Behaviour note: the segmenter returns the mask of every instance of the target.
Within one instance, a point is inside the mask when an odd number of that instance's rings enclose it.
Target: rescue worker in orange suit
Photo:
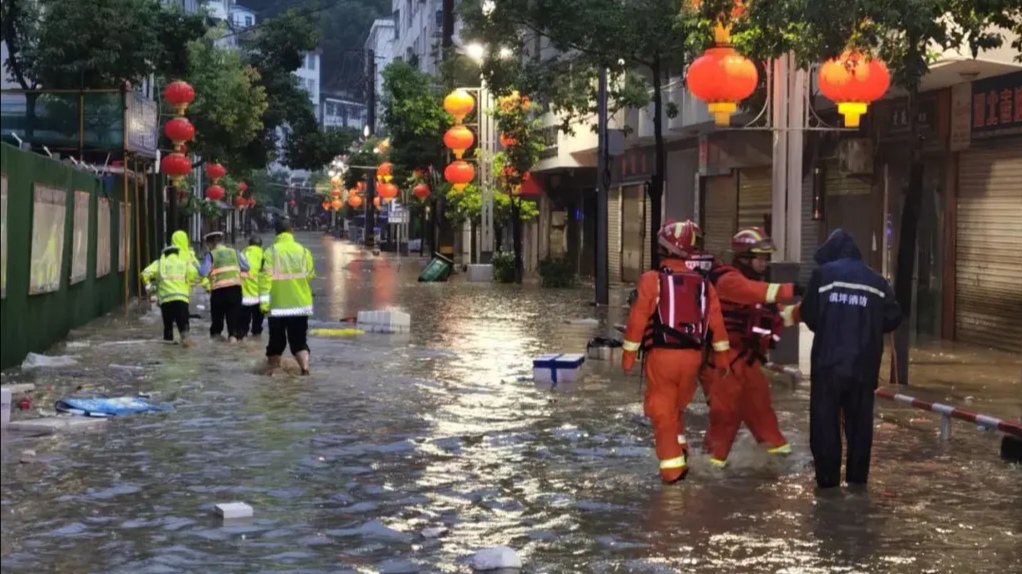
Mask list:
[[[705,390],[709,389],[710,425],[704,444],[714,466],[724,466],[740,427],[743,421],[757,441],[766,446],[770,454],[790,454],[792,449],[780,430],[772,404],[769,381],[762,369],[768,349],[778,340],[781,328],[798,324],[798,305],[777,305],[802,295],[803,289],[795,284],[768,283],[764,281],[770,256],[774,251],[773,242],[762,228],[748,227],[739,230],[732,238],[733,264],[727,265],[715,260],[708,277],[717,290],[731,349],[727,360],[731,374],[722,378],[717,375],[716,368],[705,368],[701,375]]]
[[[683,413],[693,397],[700,368],[704,360],[704,350],[712,332],[712,348],[721,368],[726,369],[729,345],[716,292],[709,280],[701,273],[691,268],[686,260],[690,254],[697,252],[701,241],[701,230],[693,221],[667,223],[657,234],[662,257],[659,270],[647,271],[639,278],[637,299],[632,307],[624,335],[622,365],[626,373],[631,372],[640,349],[644,352],[643,370],[648,382],[644,399],[644,412],[653,424],[655,447],[662,481],[672,483],[684,478],[688,471]]]

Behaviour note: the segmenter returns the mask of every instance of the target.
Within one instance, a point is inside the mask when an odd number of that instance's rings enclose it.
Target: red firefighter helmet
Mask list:
[[[731,244],[732,250],[735,256],[769,254],[775,252],[775,247],[771,238],[761,227],[746,227],[741,229],[733,236]]]
[[[680,222],[669,221],[658,231],[658,244],[667,251],[673,255],[684,258],[701,251],[703,235],[699,225],[692,221],[688,220]]]

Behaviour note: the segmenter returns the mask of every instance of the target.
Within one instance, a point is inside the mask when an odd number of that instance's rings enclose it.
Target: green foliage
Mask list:
[[[433,78],[403,61],[394,61],[383,70],[383,93],[381,99],[383,106],[383,120],[391,141],[390,161],[396,166],[395,176],[399,179],[416,169],[440,168],[445,164],[446,150],[443,145],[442,136],[451,121],[442,106],[443,95]]]
[[[538,269],[541,279],[541,286],[548,288],[566,288],[573,287],[575,283],[575,276],[571,262],[565,258],[545,258],[539,262]]]
[[[344,175],[344,185],[345,189],[355,188],[359,182],[367,182],[369,178],[375,177],[375,170],[367,170],[361,168],[377,166],[386,159],[378,151],[383,140],[376,138],[367,139],[357,148],[349,153],[346,162],[350,166],[363,166],[350,168]]]
[[[500,251],[493,254],[492,261],[493,281],[500,283],[513,283],[515,279],[515,261],[513,253]]]
[[[281,207],[286,200],[286,192],[288,185],[288,173],[282,170],[259,170],[252,173],[246,180],[248,187],[247,195],[255,199],[258,207],[272,206]]]
[[[259,136],[263,127],[262,118],[267,109],[266,89],[259,85],[260,76],[252,67],[243,65],[239,53],[235,50],[217,47],[213,42],[219,33],[214,32],[202,39],[191,42],[187,49],[189,73],[186,80],[195,88],[196,97],[188,110],[188,116],[196,128],[196,138],[189,148],[203,158],[224,163],[231,172],[237,174],[250,167],[238,142],[248,142]]]

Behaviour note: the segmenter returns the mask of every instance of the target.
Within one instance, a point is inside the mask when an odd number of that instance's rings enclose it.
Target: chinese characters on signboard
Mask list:
[[[1022,71],[972,82],[972,138],[992,137],[1022,134]]]
[[[159,115],[156,103],[135,92],[131,92],[126,95],[126,130],[127,138],[125,145],[126,149],[148,157],[156,157],[158,142]]]

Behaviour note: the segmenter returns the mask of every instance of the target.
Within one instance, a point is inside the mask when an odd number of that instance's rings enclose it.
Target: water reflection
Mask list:
[[[879,423],[871,491],[816,497],[807,450],[806,391],[776,388],[779,417],[797,452],[790,459],[771,461],[743,434],[732,456],[733,468],[718,474],[698,455],[689,481],[672,489],[660,487],[636,378],[623,379],[612,366],[589,362],[582,384],[553,392],[516,377],[529,373],[531,358],[543,352],[581,350],[587,340],[621,318],[619,308],[594,312],[587,293],[461,283],[418,285],[415,259],[371,255],[347,244],[302,237],[317,258],[317,320],[334,321],[364,308],[402,306],[413,315],[412,334],[313,339],[313,375],[266,378],[252,373],[264,359],[261,343],[182,350],[153,344],[100,346],[104,342],[154,336],[156,323],[105,319],[74,336],[90,343],[72,351],[86,357],[79,366],[30,375],[43,391],[36,404],[44,404],[85,381],[111,394],[152,391],[178,405],[171,413],[109,421],[103,430],[4,446],[2,469],[2,555],[4,572],[90,572],[144,574],[174,572],[466,572],[466,557],[481,546],[504,544],[519,549],[530,572],[826,573],[1011,572],[1022,569],[1022,470],[998,462],[992,436],[961,432],[949,446],[895,424]],[[255,520],[225,528],[209,515],[211,504],[242,499],[255,507]],[[40,464],[18,465],[18,454],[30,445],[38,451]],[[697,430],[706,426],[705,405],[695,405],[690,420]],[[570,325],[566,319],[599,318],[601,327]],[[111,370],[109,363],[146,365],[143,371]],[[437,528],[446,532],[426,539],[421,532]]]

